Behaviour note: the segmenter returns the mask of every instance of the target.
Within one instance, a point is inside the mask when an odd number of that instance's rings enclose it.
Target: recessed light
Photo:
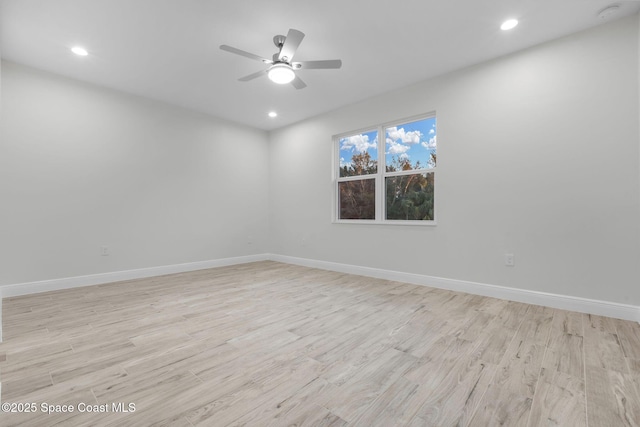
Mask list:
[[[86,56],[88,55],[88,51],[82,47],[78,46],[76,46],[71,49],[71,50],[73,53],[79,56]]]
[[[277,116],[278,114],[276,112],[272,111],[268,113],[268,116],[272,118],[278,117]]]
[[[505,31],[510,30],[514,28],[518,25],[518,20],[516,19],[509,19],[505,21],[504,21],[501,26],[500,25],[501,30]]]

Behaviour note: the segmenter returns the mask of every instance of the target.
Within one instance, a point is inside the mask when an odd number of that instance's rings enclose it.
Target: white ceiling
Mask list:
[[[608,19],[612,21],[640,10],[640,1],[586,0],[275,0],[1,0],[1,55],[5,59],[74,78],[196,110],[266,130],[270,130],[419,81],[506,54],[603,23],[597,13],[612,3],[620,5],[619,13]],[[262,77],[244,84],[236,79],[264,68],[262,63],[219,50],[219,45],[226,44],[269,58],[277,51],[271,39],[277,34],[286,34],[290,27],[306,33],[294,60],[342,59],[343,67],[338,70],[302,70],[297,73],[309,86],[299,91],[289,85],[279,86]],[[499,30],[500,23],[510,16],[519,19],[521,24],[509,33]],[[68,50],[75,45],[84,45],[91,55],[78,58]],[[277,119],[266,117],[270,109],[279,112]]]

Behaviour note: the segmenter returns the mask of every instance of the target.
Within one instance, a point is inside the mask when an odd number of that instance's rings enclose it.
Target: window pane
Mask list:
[[[385,179],[386,205],[386,219],[391,220],[434,220],[434,173],[424,173],[389,177]]]
[[[377,173],[377,158],[378,154],[377,147],[378,140],[377,131],[371,131],[371,132],[359,134],[347,137],[341,138],[339,142],[339,157],[340,177],[374,174]]]
[[[364,179],[352,181],[339,182],[339,219],[375,219],[375,179]]]
[[[385,152],[386,172],[406,170],[413,170],[434,168],[436,165],[436,117],[426,119],[386,128],[385,131],[386,137]]]

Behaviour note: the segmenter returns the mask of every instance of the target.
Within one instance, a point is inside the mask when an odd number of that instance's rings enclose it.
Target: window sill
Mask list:
[[[331,224],[343,224],[366,225],[380,225],[403,226],[417,226],[421,227],[428,226],[436,226],[438,222],[434,221],[417,221],[395,220],[379,221],[381,220],[333,220]]]

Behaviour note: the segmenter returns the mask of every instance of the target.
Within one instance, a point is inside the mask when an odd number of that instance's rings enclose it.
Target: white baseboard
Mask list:
[[[121,271],[40,281],[9,285],[0,286],[0,298],[6,298],[44,292],[123,281],[191,271],[268,260],[268,254],[251,255],[179,264]]]
[[[640,307],[632,305],[512,288],[459,280],[345,264],[274,254],[257,254],[252,255],[172,265],[106,273],[0,286],[0,342],[2,342],[2,298],[6,298],[44,292],[150,277],[267,260],[377,278],[456,291],[567,310],[640,322]]]
[[[0,342],[2,342],[2,299],[12,297],[59,290],[130,280],[205,269],[261,261],[270,259],[268,254],[251,255],[235,257],[163,266],[145,268],[72,277],[47,280],[0,286]]]
[[[640,307],[631,305],[605,301],[519,289],[473,282],[422,275],[360,266],[281,255],[271,254],[269,258],[274,261],[339,272],[408,283],[508,300],[597,315],[640,322]]]

